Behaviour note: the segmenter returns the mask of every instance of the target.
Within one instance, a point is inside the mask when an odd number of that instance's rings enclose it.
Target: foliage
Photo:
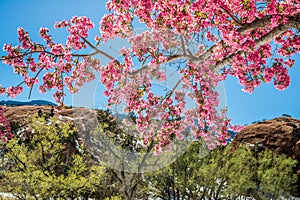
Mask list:
[[[260,152],[258,155],[258,164],[259,166],[257,170],[257,175],[260,182],[259,189],[263,195],[265,199],[279,199],[280,196],[287,198],[286,192],[292,192],[293,190],[292,184],[296,182],[297,178],[297,174],[293,174],[293,167],[295,167],[298,161],[288,158],[284,155],[279,155],[275,154],[270,151],[265,152]]]
[[[291,115],[284,113],[286,114],[282,114],[283,117],[293,117]]]
[[[15,198],[9,197],[0,196],[0,200],[15,200]]]
[[[294,185],[297,180],[297,176],[293,171],[297,161],[271,151],[265,150],[257,154],[246,147],[242,146],[233,151],[229,145],[225,148],[219,148],[212,151],[205,157],[198,152],[203,143],[198,142],[191,145],[185,154],[169,166],[155,173],[149,173],[147,177],[150,181],[149,190],[155,196],[164,199],[180,198],[181,199],[238,199],[242,196],[247,197],[253,197],[256,199],[273,199],[288,198],[293,191]]]
[[[55,118],[47,121],[42,117],[37,117],[32,119],[31,132],[30,136],[25,140],[16,136],[11,140],[6,143],[6,152],[5,156],[10,162],[10,168],[4,171],[1,181],[1,189],[14,194],[19,198],[24,199],[74,198],[81,197],[86,197],[96,191],[100,184],[101,177],[103,173],[103,167],[95,165],[86,153],[81,145],[74,145],[78,139],[78,135],[73,124],[69,122],[59,122]]]
[[[114,197],[109,197],[108,199],[108,197],[103,200],[122,200],[122,198],[118,196],[112,196]]]

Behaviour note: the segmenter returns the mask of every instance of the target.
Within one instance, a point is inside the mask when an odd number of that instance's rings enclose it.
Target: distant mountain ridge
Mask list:
[[[21,101],[7,100],[2,100],[4,101],[0,101],[0,105],[7,106],[28,106],[32,105],[30,106],[45,105],[52,106],[56,106],[58,105],[49,101],[43,100],[34,100],[26,102]]]

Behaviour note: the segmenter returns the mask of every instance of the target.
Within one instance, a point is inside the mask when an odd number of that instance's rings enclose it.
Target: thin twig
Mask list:
[[[24,81],[23,81],[16,86],[16,87],[20,86],[26,82]]]
[[[181,47],[183,51],[184,55],[186,55],[186,51],[185,44],[183,38],[182,34],[181,36],[180,34],[181,46]]]
[[[19,58],[29,55],[36,53],[41,53],[43,52],[54,56],[56,55],[52,53],[47,51],[30,51],[32,52],[27,52],[23,54],[15,56],[10,57],[8,56],[2,56],[0,59],[1,61],[10,59]]]
[[[179,79],[178,81],[171,91],[167,93],[167,94],[163,100],[162,101],[162,102],[169,99],[172,95],[180,83],[182,81]]]
[[[184,38],[187,45],[185,46],[187,46],[186,50],[189,55],[192,56],[193,56],[193,54],[188,47],[189,42],[187,38],[183,36],[183,38]]]
[[[33,79],[35,80],[45,67],[44,65],[37,73]],[[30,99],[33,88],[34,85],[33,84],[30,88],[29,95],[28,94],[28,99]],[[23,80],[23,82],[24,82],[24,81]]]
[[[148,56],[146,56],[142,64],[142,67],[141,68],[136,70],[136,71],[129,73],[129,75],[135,75],[141,71],[142,71],[148,67],[148,65],[145,65],[145,63],[150,56],[149,54]]]
[[[138,174],[140,174],[143,166],[148,156],[148,155],[153,148],[154,146],[153,140],[151,140],[151,142],[147,149],[145,154],[143,158],[141,163],[139,164],[138,169]]]
[[[221,10],[222,10],[228,14],[233,20],[233,21],[239,25],[239,26],[243,26],[243,24],[239,21],[241,20],[239,20],[233,15],[224,8],[221,6],[220,5]]]

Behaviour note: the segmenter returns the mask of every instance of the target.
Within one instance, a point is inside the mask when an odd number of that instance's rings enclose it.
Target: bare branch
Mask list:
[[[182,58],[191,59],[195,59],[195,57],[194,56],[186,55],[174,55],[170,56],[166,62],[161,63],[161,64],[174,61],[177,60],[184,59]],[[148,68],[148,65],[146,65],[142,67],[131,73],[128,74],[130,75],[135,75],[144,70]]]
[[[102,55],[111,60],[115,60],[115,58],[114,58],[108,54],[100,50],[96,47],[93,45],[87,40],[83,37],[81,37],[87,45],[91,47],[91,48],[95,50],[95,52],[97,52]]]
[[[169,57],[167,62],[170,62],[178,60],[185,58],[185,59],[189,59],[193,60],[198,59],[196,57],[189,55],[173,55]]]
[[[37,73],[33,79],[35,80],[45,67],[45,66],[41,68]],[[30,86],[29,96],[28,94],[28,99],[30,99],[32,92],[33,87],[34,85],[31,87]]]
[[[89,54],[72,54],[73,57],[82,57],[93,56],[98,54],[100,53],[96,51],[94,52],[93,52]]]
[[[23,81],[16,86],[16,87],[20,86],[26,82],[24,81]]]

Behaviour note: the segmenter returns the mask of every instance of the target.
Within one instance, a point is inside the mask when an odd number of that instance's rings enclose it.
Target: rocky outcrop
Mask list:
[[[235,136],[231,145],[235,148],[241,144],[247,145],[251,147],[257,146],[259,148],[274,150],[280,154],[284,154],[299,161],[294,171],[298,174],[297,192],[297,196],[300,197],[300,120],[294,119],[290,117],[280,117],[272,120],[267,120],[250,125],[249,125],[242,131]]]
[[[44,114],[50,114],[54,108],[50,106],[17,106],[13,107],[5,107],[5,111],[4,113],[6,117],[7,117],[9,121],[15,121],[21,124],[22,126],[27,124],[27,120],[31,118],[41,112]],[[67,120],[71,120],[75,119],[78,121],[84,118],[85,120],[92,119],[96,118],[96,111],[94,110],[89,109],[85,108],[78,108],[66,107],[65,109],[59,112],[54,111],[54,117],[59,118],[63,118]]]
[[[48,106],[16,106],[14,107],[5,107],[5,111],[4,114],[7,119],[11,122],[16,122],[20,126],[24,128],[30,127],[31,120],[30,119],[35,116],[40,115],[45,115],[51,117],[57,118],[62,122],[73,121],[77,129],[81,139],[88,141],[88,138],[84,138],[89,135],[89,131],[94,130],[97,126],[97,111],[92,109],[84,108],[77,108],[67,107],[60,111],[54,111],[54,107]]]

